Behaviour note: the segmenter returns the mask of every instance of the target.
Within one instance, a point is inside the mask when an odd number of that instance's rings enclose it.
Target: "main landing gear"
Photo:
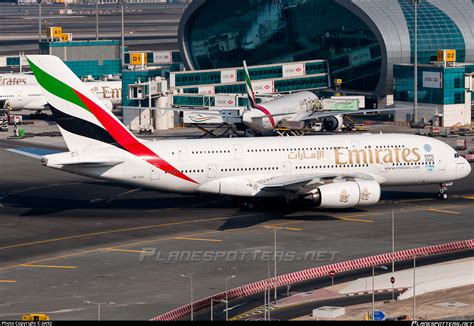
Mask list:
[[[448,187],[452,185],[454,183],[450,182],[452,183],[442,183],[439,185],[440,187],[439,191],[437,195],[438,199],[443,200],[447,200],[448,198],[448,193],[447,195]]]

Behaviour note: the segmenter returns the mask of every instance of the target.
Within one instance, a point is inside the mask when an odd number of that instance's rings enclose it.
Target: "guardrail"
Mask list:
[[[392,253],[387,253],[318,267],[308,269],[283,275],[277,277],[277,286],[282,286],[296,283],[329,275],[331,271],[338,273],[370,267],[391,262],[392,260],[399,261],[410,259],[414,257],[420,257],[453,252],[474,249],[474,238],[468,240],[460,241],[424,247],[399,251]],[[270,278],[252,283],[223,292],[214,295],[194,302],[193,307],[195,312],[211,306],[211,299],[219,300],[225,299],[227,294],[228,300],[230,300],[262,292],[267,288],[269,283],[273,287],[275,282],[274,278]],[[191,304],[186,305],[152,318],[153,321],[165,321],[178,320],[191,313]]]

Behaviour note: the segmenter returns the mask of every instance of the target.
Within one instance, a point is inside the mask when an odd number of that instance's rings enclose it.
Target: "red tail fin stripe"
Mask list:
[[[260,105],[255,105],[255,108],[259,110],[265,114],[268,118],[271,124],[274,129],[276,125],[274,119],[271,115],[271,114],[267,109]]]
[[[141,158],[152,165],[168,173],[187,181],[192,182],[197,184],[198,183],[175,168],[170,164],[164,160],[146,146],[138,141],[135,137],[111,116],[87,97],[75,90],[74,91],[77,95],[89,109],[92,114],[97,118],[102,125],[120,145],[132,154]]]

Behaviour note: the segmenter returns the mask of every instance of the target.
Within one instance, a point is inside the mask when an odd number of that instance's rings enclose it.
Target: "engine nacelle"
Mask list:
[[[304,198],[311,200],[316,203],[317,206],[321,208],[350,208],[360,206],[367,206],[376,204],[380,200],[381,190],[380,185],[374,181],[345,181],[322,185]]]
[[[342,128],[343,124],[343,117],[340,115],[337,115],[333,116],[325,117],[322,122],[323,124],[324,129],[327,131],[336,131]]]

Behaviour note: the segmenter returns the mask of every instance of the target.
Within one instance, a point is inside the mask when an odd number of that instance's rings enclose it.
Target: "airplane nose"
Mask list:
[[[463,160],[465,160],[464,165],[465,163],[466,172],[466,176],[469,176],[472,170],[471,164],[465,159]]]

